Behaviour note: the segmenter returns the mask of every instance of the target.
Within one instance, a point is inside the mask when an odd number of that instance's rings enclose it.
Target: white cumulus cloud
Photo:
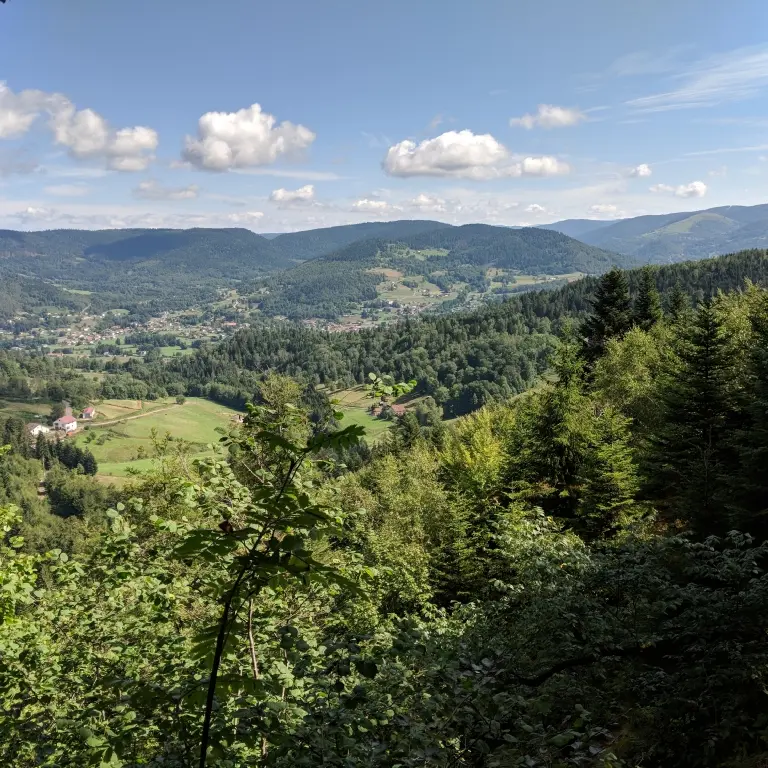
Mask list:
[[[28,206],[23,210],[16,213],[15,217],[23,221],[41,221],[50,220],[55,215],[56,211],[52,209],[42,208],[44,207]]]
[[[104,117],[90,109],[76,110],[75,106],[65,98],[55,100],[52,109],[51,126],[56,144],[66,147],[70,156],[79,159],[97,159],[103,161],[111,169],[121,171],[138,171],[145,170],[153,158],[153,153],[159,142],[157,132],[150,128],[139,126],[114,131]]]
[[[199,117],[197,137],[187,136],[183,153],[183,159],[199,169],[211,171],[223,171],[267,165],[273,163],[282,156],[288,156],[308,148],[316,138],[316,134],[304,126],[285,121],[279,124],[273,115],[263,112],[259,103],[232,113],[218,112],[209,112]]]
[[[424,212],[447,212],[447,206],[446,201],[438,197],[421,193],[407,202],[407,207]]]
[[[643,163],[633,168],[628,172],[631,177],[650,177],[652,174],[652,170],[648,164]]]
[[[693,181],[691,183],[675,187],[670,185],[662,184],[653,185],[649,188],[652,193],[672,194],[681,198],[691,198],[704,197],[709,189],[703,181]]]
[[[527,206],[524,210],[528,213],[546,213],[546,208],[542,205],[534,203]]]
[[[552,156],[515,158],[506,147],[489,134],[475,134],[469,130],[446,132],[432,139],[428,139],[417,144],[411,140],[405,140],[389,148],[383,164],[384,169],[389,175],[402,177],[423,176],[448,177],[481,180],[528,175],[537,175],[541,176],[568,173],[569,167]]]
[[[294,190],[290,190],[283,188],[276,189],[270,195],[270,200],[274,202],[285,204],[302,204],[314,201],[315,195],[315,189],[313,185],[309,184]]]
[[[524,157],[519,164],[522,175],[539,176],[553,176],[570,172],[568,165],[551,156],[542,156],[538,157]]]
[[[590,206],[589,210],[589,214],[599,216],[603,216],[609,218],[611,218],[619,215],[619,210],[617,206],[612,204],[602,203]]]
[[[135,198],[148,200],[179,200],[194,199],[198,197],[199,188],[195,185],[190,185],[186,187],[167,187],[155,180],[150,180],[143,181],[132,191]]]
[[[122,171],[143,171],[149,164],[158,145],[158,135],[153,129],[142,126],[114,130],[103,116],[89,108],[77,110],[74,104],[63,94],[26,90],[16,94],[4,83],[0,83],[0,138],[17,138],[27,132],[42,113],[47,113],[50,117],[49,125],[55,143],[66,148],[70,156],[76,159],[96,159],[102,162],[109,168]]]
[[[587,119],[587,115],[576,108],[570,108],[553,105],[540,104],[535,113],[528,113],[520,117],[510,118],[510,125],[522,127],[528,130],[538,127],[548,129],[573,126]]]
[[[254,225],[260,221],[264,217],[264,212],[254,211],[250,211],[248,212],[236,213],[228,214],[226,217],[227,221],[237,224]]]
[[[356,201],[352,205],[353,210],[363,212],[383,213],[391,208],[390,204],[385,201],[369,199],[364,198]]]
[[[25,90],[15,94],[4,82],[0,81],[0,139],[16,138],[25,134],[30,128],[40,113],[46,106],[50,99],[50,95],[44,92],[36,90]]]

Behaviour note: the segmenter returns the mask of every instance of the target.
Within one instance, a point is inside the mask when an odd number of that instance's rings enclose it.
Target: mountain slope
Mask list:
[[[11,277],[0,280],[0,323],[7,323],[12,320],[16,324],[23,323],[26,315],[33,314],[42,310],[69,310],[76,311],[85,307],[89,302],[88,296],[65,291],[51,284],[38,279],[19,277]]]
[[[726,206],[697,211],[670,214],[641,216],[610,223],[597,222],[594,229],[582,232],[580,237],[586,243],[636,257],[642,261],[653,263],[668,263],[694,258],[705,258],[725,253],[754,248],[764,248],[768,243],[768,205],[751,206]],[[561,222],[548,228],[570,224]]]
[[[415,235],[401,240],[401,242],[413,249],[435,248],[447,249],[451,259],[473,264],[480,264],[541,273],[558,274],[573,272],[602,273],[612,266],[629,267],[634,265],[634,260],[596,248],[557,232],[533,228],[514,229],[480,224],[472,224]]]
[[[548,365],[548,354],[554,344],[552,329],[562,317],[579,317],[590,310],[598,284],[597,277],[589,277],[555,290],[531,292],[467,312],[435,316],[429,315],[351,333],[331,333],[291,324],[271,323],[239,332],[230,340],[205,348],[191,356],[172,360],[167,366],[202,388],[215,381],[219,392],[229,387],[234,394],[242,390],[240,372],[277,371],[334,387],[344,387],[366,381],[370,371],[394,375],[399,381],[419,377],[421,393],[433,396],[451,417],[478,408],[489,399],[503,397],[525,390]],[[723,291],[742,289],[746,280],[768,287],[768,252],[755,250],[702,261],[668,265],[653,269],[654,278],[665,302],[674,286],[678,285],[695,300]],[[632,296],[636,296],[641,282],[641,270],[631,270],[627,275]]]
[[[74,230],[56,230],[33,232],[0,231],[0,275],[33,277],[53,281],[62,286],[93,291],[109,304],[145,304],[153,301],[170,303],[167,309],[209,296],[215,289],[239,280],[285,268],[293,263],[266,239],[246,229],[200,229],[178,230],[127,229],[94,231]]]
[[[556,231],[573,238],[579,239],[584,235],[615,223],[618,220],[606,220],[606,221],[587,219],[571,219],[544,225],[538,225],[536,228]]]
[[[533,228],[515,229],[475,224],[458,227],[446,227],[401,238],[395,241],[378,238],[358,241],[330,254],[303,263],[293,269],[268,278],[262,285],[254,286],[253,301],[258,301],[262,312],[268,315],[283,315],[294,319],[307,318],[335,319],[342,315],[355,313],[365,308],[375,309],[383,304],[378,289],[383,283],[391,283],[406,278],[402,285],[416,291],[423,282],[429,292],[437,287],[446,298],[451,291],[456,299],[460,293],[474,301],[490,291],[493,283],[500,281],[494,291],[514,292],[527,286],[516,286],[516,275],[571,275],[575,273],[600,274],[614,265],[634,266],[634,259],[603,251],[556,232]],[[392,303],[394,296],[383,297]],[[404,297],[415,298],[406,291]]]
[[[423,220],[402,220],[389,222],[370,222],[281,234],[271,238],[271,242],[288,258],[299,260],[307,260],[331,253],[357,241],[376,238],[397,241],[422,232],[438,230],[451,227],[451,225],[435,221]]]

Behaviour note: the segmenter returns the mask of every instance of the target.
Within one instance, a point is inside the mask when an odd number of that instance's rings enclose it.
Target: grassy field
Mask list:
[[[43,420],[49,416],[51,408],[50,404],[44,403],[17,402],[0,399],[0,413],[19,417],[27,421]]]
[[[152,459],[148,458],[152,453],[151,431],[155,429],[160,436],[169,433],[176,439],[187,441],[193,445],[193,454],[201,456],[211,452],[207,444],[216,444],[220,437],[217,428],[231,426],[237,411],[201,398],[189,398],[183,406],[171,401],[156,401],[151,409],[139,410],[137,401],[110,401],[107,406],[97,405],[99,413],[104,407],[111,414],[118,413],[119,423],[100,427],[97,420],[75,438],[78,444],[91,449],[99,464],[99,478],[105,481],[129,475],[129,469],[145,470],[151,467]],[[140,418],[125,418],[140,415]]]
[[[166,408],[175,403],[175,400],[171,398],[159,399],[161,400],[151,401],[117,400],[104,400],[96,405],[97,419],[93,423],[97,425],[100,421],[118,419],[150,412],[162,408]]]
[[[338,401],[336,407],[344,413],[344,418],[339,424],[344,427],[356,424],[365,428],[367,442],[374,443],[390,428],[391,422],[375,418],[367,410],[374,401],[366,396],[367,394],[363,387],[357,387],[352,389],[342,390],[329,394],[332,400]]]

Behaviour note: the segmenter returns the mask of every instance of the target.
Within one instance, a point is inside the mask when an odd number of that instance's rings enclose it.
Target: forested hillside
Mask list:
[[[447,292],[457,284],[468,290],[487,291],[490,285],[488,268],[509,273],[559,275],[577,273],[601,274],[614,265],[626,267],[635,264],[633,259],[606,252],[557,233],[533,228],[515,229],[482,225],[467,225],[459,227],[445,227],[403,237],[396,241],[376,238],[355,242],[340,250],[270,278],[256,287],[261,293],[253,297],[263,313],[271,316],[280,315],[295,319],[314,317],[333,319],[377,298],[376,288],[389,269],[406,276],[420,276]]]
[[[680,286],[711,294],[705,264],[627,274],[616,270],[566,291],[520,297],[530,317],[550,307],[569,314],[585,302],[584,317],[565,324],[548,365],[552,374],[527,396],[500,400],[450,425],[411,412],[400,419],[389,439],[348,469],[361,428],[333,429],[334,418],[312,420],[297,382],[275,373],[259,384],[244,424],[223,437],[219,454],[194,462],[175,441],[158,440],[156,468],[119,495],[55,523],[27,492],[41,463],[14,430],[3,431],[0,566],[0,763],[17,766],[197,766],[326,766],[498,768],[502,766],[609,768],[756,768],[768,758],[765,724],[768,604],[765,412],[768,394],[768,291],[752,285],[693,303]],[[766,253],[731,256],[721,273],[727,281],[765,269]],[[441,331],[470,341],[470,320]],[[242,338],[227,349],[231,358],[247,352]],[[663,285],[681,283],[660,297],[654,277]],[[64,481],[71,470],[51,465]]]
[[[588,309],[598,278],[586,278],[556,290],[527,293],[474,312],[409,320],[391,326],[344,334],[336,334],[279,324],[243,331],[221,345],[210,347],[189,358],[172,361],[162,372],[171,381],[176,374],[194,385],[193,394],[215,391],[218,396],[242,400],[253,387],[253,372],[274,370],[333,387],[362,383],[370,370],[388,373],[403,381],[418,378],[420,391],[435,398],[450,417],[468,412],[495,398],[519,393],[530,387],[544,369],[563,318],[582,316]],[[751,251],[709,260],[653,268],[652,276],[667,303],[671,300],[675,285],[696,301],[723,291],[742,289],[747,279],[757,284],[768,284],[768,257],[765,251]],[[644,272],[635,269],[627,274],[632,295],[637,293]]]
[[[585,278],[559,289],[527,293],[468,312],[408,319],[386,326],[347,333],[330,333],[289,323],[266,322],[240,332],[222,343],[205,345],[191,355],[164,360],[154,355],[122,362],[116,358],[55,358],[40,354],[0,351],[0,397],[18,398],[71,399],[79,408],[95,397],[145,399],[181,395],[204,396],[238,408],[252,398],[265,374],[270,370],[298,378],[308,387],[319,385],[333,389],[363,384],[370,372],[389,374],[403,381],[418,379],[418,394],[432,396],[449,418],[470,412],[493,400],[525,392],[543,372],[564,319],[581,319],[588,310],[599,279]],[[680,291],[696,302],[722,291],[742,290],[746,281],[768,286],[768,258],[765,251],[751,251],[708,260],[627,272],[632,297],[639,292],[644,276],[650,274],[668,306]],[[83,379],[81,371],[99,372],[99,379]]]
[[[141,230],[123,229],[95,231],[73,230],[55,230],[40,232],[0,231],[0,275],[10,276],[25,275],[52,281],[59,285],[92,292],[92,302],[102,307],[117,306],[154,305],[158,312],[177,307],[185,307],[213,296],[217,287],[231,285],[233,281],[287,267],[294,263],[264,239],[246,229]]]
[[[751,206],[727,206],[691,212],[636,217],[613,222],[594,222],[594,227],[586,226],[583,220],[566,221],[546,226],[547,228],[575,236],[589,244],[631,256],[648,263],[667,263],[696,258],[701,258],[753,248],[765,248],[768,244],[768,205]]]
[[[36,314],[51,308],[66,309],[75,311],[81,309],[89,303],[86,296],[68,292],[42,280],[19,277],[5,277],[0,285],[0,322],[7,321],[29,314]]]
[[[452,226],[438,221],[420,220],[402,220],[390,222],[370,222],[289,233],[280,234],[274,237],[273,242],[288,257],[299,260],[306,260],[329,254],[357,241],[372,239],[381,239],[392,242],[397,242],[409,236],[427,231],[435,231]]]
[[[486,266],[540,273],[603,272],[615,261],[626,266],[627,260],[553,233],[476,225],[461,228],[430,221],[399,221],[361,224],[280,235],[270,240],[243,229],[135,230],[55,230],[40,232],[0,231],[0,274],[10,278],[31,277],[63,287],[88,292],[90,305],[96,312],[118,307],[150,314],[191,307],[214,300],[217,289],[234,287],[246,280],[246,286],[273,273],[284,272],[283,276],[258,283],[257,290],[268,293],[258,297],[265,314],[300,317],[336,317],[359,303],[376,299],[374,278],[367,268],[396,261],[410,274],[441,273],[443,285],[458,281],[484,283]],[[403,258],[411,248],[432,249],[425,261]],[[324,256],[323,267],[300,262]],[[392,253],[394,258],[376,258],[377,252]],[[337,262],[355,260],[355,268]]]

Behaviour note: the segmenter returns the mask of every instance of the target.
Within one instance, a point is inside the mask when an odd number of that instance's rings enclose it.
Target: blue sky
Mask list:
[[[376,3],[363,0],[207,0],[8,0],[0,15],[0,228],[163,226],[242,226],[267,233],[379,219],[434,218],[455,223],[538,224],[565,218],[605,218],[768,201],[768,9],[761,1],[651,0],[635,3],[600,0],[417,0]]]

